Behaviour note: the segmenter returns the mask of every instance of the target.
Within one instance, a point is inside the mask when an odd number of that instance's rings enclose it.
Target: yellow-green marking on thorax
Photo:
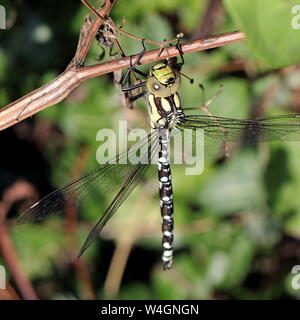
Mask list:
[[[174,94],[179,90],[181,83],[181,79],[179,74],[177,70],[173,69],[165,63],[159,63],[152,67],[148,78],[146,83],[146,87],[148,91],[157,97],[165,97],[170,96]]]

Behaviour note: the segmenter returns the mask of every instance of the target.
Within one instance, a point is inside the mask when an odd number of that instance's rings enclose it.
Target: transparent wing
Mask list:
[[[135,181],[139,181],[141,178],[141,174],[148,166],[141,163],[135,165],[133,159],[139,151],[142,155],[141,157],[145,158],[148,156],[150,145],[155,139],[156,132],[153,132],[136,144],[130,148],[129,153],[125,152],[113,159],[107,164],[99,166],[98,168],[82,177],[72,182],[66,186],[51,193],[33,205],[22,214],[17,220],[17,224],[22,224],[31,221],[39,221],[44,219],[53,214],[57,214],[63,212],[66,208],[78,205],[79,200],[87,199],[88,200],[95,199],[99,194],[99,192],[104,193],[112,191],[118,187],[127,183],[128,187],[133,185]],[[147,164],[152,161],[145,159],[143,162]],[[127,160],[125,165],[118,162],[124,163],[124,160]],[[122,203],[126,198],[123,197]]]
[[[78,258],[81,256],[92,243],[94,241],[97,239],[100,233],[107,222],[114,214],[136,186],[142,179],[147,169],[151,163],[151,159],[155,154],[158,148],[158,140],[156,137],[152,137],[152,141],[151,145],[148,150],[148,160],[149,160],[147,164],[143,164],[141,163],[135,166],[134,170],[130,174],[122,186],[118,193],[102,216],[97,223],[90,232],[79,253]]]
[[[178,129],[182,130],[186,128],[191,129],[203,129],[205,135],[215,139],[237,142],[242,142],[249,144],[257,142],[278,141],[287,141],[300,140],[300,115],[292,115],[272,117],[244,120],[205,115],[187,115],[182,119],[180,119],[176,125]]]

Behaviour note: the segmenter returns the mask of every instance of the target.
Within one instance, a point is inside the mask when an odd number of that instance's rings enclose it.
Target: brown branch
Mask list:
[[[105,18],[90,5],[87,0],[81,0],[81,1],[91,12],[95,14],[95,16],[99,17],[103,23],[106,23],[109,27],[130,38],[140,41],[144,41],[144,42],[156,45],[163,49],[166,45],[174,43],[177,39],[177,38],[172,40],[166,41],[162,43],[151,40],[144,38],[139,37],[135,35],[129,33],[124,30],[120,27],[117,27],[113,21],[113,20],[107,17]]]
[[[132,56],[118,59],[97,65],[79,68],[75,66],[70,67],[55,79],[49,83],[38,89],[13,102],[0,110],[0,131],[15,124],[42,110],[63,100],[77,87],[83,82],[88,79],[119,70],[129,68],[131,64],[137,63],[139,55]],[[182,49],[184,53],[190,53],[209,49],[245,40],[244,34],[238,31],[212,36],[202,39],[189,42],[182,44]],[[145,64],[172,57],[179,55],[178,49],[174,46],[165,48],[162,52],[160,49],[145,52],[140,61],[140,64]]]
[[[87,18],[86,21],[81,30],[81,35],[80,33],[81,38],[79,39],[77,51],[75,56],[73,60],[75,67],[83,66],[85,58],[94,39],[96,34],[100,28],[101,24],[105,22],[102,17],[107,17],[109,14],[116,1],[117,0],[106,0],[103,6],[99,11],[100,17],[96,16],[95,20],[92,22],[90,24]]]

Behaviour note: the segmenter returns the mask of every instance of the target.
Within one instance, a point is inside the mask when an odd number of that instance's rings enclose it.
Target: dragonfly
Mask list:
[[[131,92],[139,87],[144,89],[135,96],[131,95],[133,101],[145,95],[148,102],[148,111],[152,130],[148,136],[123,153],[118,155],[107,163],[99,166],[93,171],[73,181],[67,185],[51,193],[30,207],[18,219],[16,223],[20,224],[42,220],[51,215],[63,212],[69,206],[73,206],[78,202],[92,198],[98,193],[105,193],[112,190],[111,180],[116,178],[118,187],[114,198],[88,235],[78,255],[79,258],[99,236],[104,226],[113,216],[135,187],[142,181],[154,155],[157,155],[157,166],[161,217],[162,215],[162,259],[163,269],[167,270],[172,267],[174,246],[174,208],[169,144],[170,138],[174,131],[182,132],[186,129],[191,129],[193,133],[198,129],[202,129],[205,136],[218,140],[250,144],[258,142],[300,140],[300,115],[295,114],[253,119],[237,119],[208,115],[188,115],[181,106],[179,91],[182,77],[181,70],[184,61],[182,56],[182,61],[178,63],[167,60],[154,65],[147,76],[133,66],[127,73],[124,80],[132,70],[145,77],[145,80],[127,87],[123,86],[122,92]],[[139,150],[141,154],[141,162],[133,164],[130,160]],[[129,160],[124,164],[124,159]]]

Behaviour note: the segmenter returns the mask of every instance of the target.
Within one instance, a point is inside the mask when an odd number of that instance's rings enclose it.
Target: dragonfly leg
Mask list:
[[[191,84],[194,83],[194,79],[181,72],[181,69],[185,62],[184,59],[184,53],[183,51],[180,43],[181,37],[179,37],[177,38],[177,42],[175,45],[179,53],[181,58],[181,62],[177,62],[177,57],[174,57],[167,60],[168,65],[177,70],[180,74],[182,76],[186,78],[190,81]]]
[[[223,85],[220,85],[219,89],[218,90],[210,99],[205,102],[205,89],[203,85],[201,84],[199,84],[199,87],[202,91],[202,102],[200,107],[188,108],[184,108],[184,110],[201,110],[203,111],[209,115],[213,116],[208,109],[208,108],[211,104],[224,89]]]
[[[127,98],[132,102],[138,99],[143,96],[148,92],[145,90],[134,96],[132,94],[132,90],[145,86],[146,82],[147,81],[143,81],[136,84],[132,84],[131,81],[131,74],[134,72],[146,78],[148,76],[136,68],[132,63],[132,58],[130,58],[130,62],[131,66],[127,70],[125,74],[125,75],[121,81],[121,91],[124,92],[128,93],[129,91],[129,94]],[[138,64],[140,60],[146,49],[145,48],[144,43],[143,45],[144,49],[139,53],[139,58],[138,56],[137,64]],[[125,87],[124,87],[126,83],[127,81],[129,86]]]
[[[178,38],[178,40],[175,46],[176,46],[176,47],[180,54],[181,62],[177,63],[178,67],[177,67],[179,71],[183,65],[185,64],[184,59],[183,55],[184,55],[181,45],[180,41],[181,39],[182,38]]]

